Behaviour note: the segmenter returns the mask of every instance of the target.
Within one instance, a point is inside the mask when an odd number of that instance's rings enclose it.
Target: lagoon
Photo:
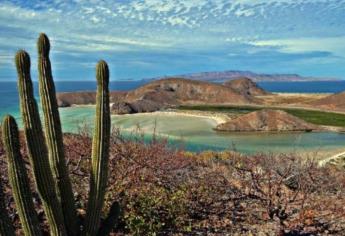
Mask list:
[[[268,152],[278,153],[305,152],[324,152],[345,149],[345,134],[332,132],[316,132],[306,133],[302,132],[280,133],[229,133],[217,132],[213,130],[217,123],[214,119],[205,117],[199,117],[181,114],[171,114],[163,112],[154,112],[156,113],[128,115],[112,115],[112,126],[120,129],[123,135],[128,137],[135,133],[142,133],[148,140],[154,132],[163,138],[168,138],[172,145],[182,145],[186,150],[198,152],[208,150],[234,150],[245,153]],[[64,132],[78,132],[78,128],[85,124],[92,128],[94,113],[94,106],[87,106],[85,107],[73,107],[60,109]]]

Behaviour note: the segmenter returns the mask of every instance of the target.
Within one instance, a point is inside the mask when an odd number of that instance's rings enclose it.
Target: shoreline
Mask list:
[[[113,114],[110,116],[119,116],[117,117],[126,116],[143,116],[141,115],[150,116],[160,115],[175,116],[177,115],[189,117],[194,117],[212,120],[216,126],[217,125],[223,123],[229,120],[229,117],[223,114],[214,113],[214,114],[207,112],[182,111],[176,110],[167,110],[163,111],[159,111],[142,113],[128,114],[119,115],[117,114]]]

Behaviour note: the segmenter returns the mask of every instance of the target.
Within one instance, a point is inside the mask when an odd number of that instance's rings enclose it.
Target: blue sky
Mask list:
[[[23,48],[29,52],[32,57],[32,75],[36,79],[36,38],[40,32],[46,32],[51,39],[52,49],[51,53],[54,77],[58,80],[93,80],[95,63],[100,59],[106,59],[110,67],[112,80],[129,79],[137,79],[205,71],[246,70],[262,73],[297,73],[308,76],[336,77],[345,79],[345,0],[139,0],[135,1],[125,0],[47,0],[43,1],[33,0],[18,0],[8,1],[0,0],[0,80],[8,80],[16,78],[13,60],[16,51]]]

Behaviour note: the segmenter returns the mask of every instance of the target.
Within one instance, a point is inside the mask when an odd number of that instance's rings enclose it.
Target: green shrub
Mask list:
[[[162,187],[152,186],[143,191],[138,192],[130,196],[126,196],[128,202],[126,205],[126,210],[124,216],[124,222],[129,233],[136,235],[157,235],[158,233],[162,233],[170,229],[183,227],[183,220],[186,214],[186,196],[185,198],[186,191],[182,190],[170,191]]]

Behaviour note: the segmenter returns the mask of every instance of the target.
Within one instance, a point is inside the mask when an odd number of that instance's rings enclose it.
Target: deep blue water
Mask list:
[[[260,82],[257,84],[266,90],[271,92],[292,93],[336,93],[345,91],[345,81],[313,81],[309,82]]]

